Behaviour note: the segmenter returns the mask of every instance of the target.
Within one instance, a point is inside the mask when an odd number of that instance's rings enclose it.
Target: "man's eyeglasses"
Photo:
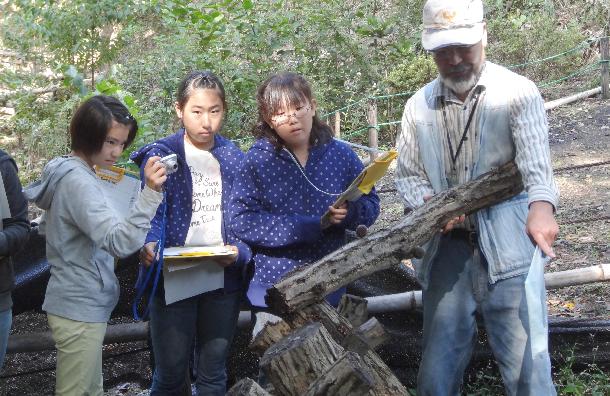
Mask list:
[[[285,124],[289,122],[291,117],[295,117],[295,119],[300,119],[307,115],[311,109],[310,104],[305,106],[298,106],[294,111],[290,112],[284,112],[271,116],[271,120],[276,126],[280,126]]]

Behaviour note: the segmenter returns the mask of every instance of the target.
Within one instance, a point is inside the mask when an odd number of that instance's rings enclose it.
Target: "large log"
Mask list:
[[[56,348],[50,331],[38,333],[16,334],[10,336],[7,348],[7,353],[30,352],[36,352],[46,350],[52,350]],[[106,333],[103,342],[104,345],[118,343],[139,341],[147,339],[149,329],[148,322],[139,322],[135,323],[128,323],[116,324],[107,326]]]
[[[325,328],[319,323],[311,323],[299,329],[283,338],[268,349],[260,360],[260,366],[265,375],[274,387],[275,391],[281,395],[302,395],[314,381],[328,370],[344,352],[343,348],[337,344]]]
[[[311,385],[304,396],[325,396],[330,395],[343,396],[350,396],[367,395],[371,390],[375,384],[374,378],[360,356],[352,352],[348,351],[342,356],[321,376]]]
[[[462,214],[469,214],[507,199],[523,190],[521,176],[514,163],[511,162],[475,180],[436,195],[424,205],[413,211],[409,215],[389,229],[379,231],[352,242],[309,266],[296,269],[288,274],[267,291],[267,304],[278,314],[297,311],[322,299],[326,295],[360,278],[390,267],[403,259],[413,257],[413,250],[425,243],[451,219]]]
[[[248,347],[258,355],[263,355],[270,346],[280,341],[284,337],[291,333],[293,330],[285,321],[281,320],[280,321],[267,323],[259,333],[254,338]]]

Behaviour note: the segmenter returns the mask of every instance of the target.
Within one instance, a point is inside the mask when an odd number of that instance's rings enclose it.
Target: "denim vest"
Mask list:
[[[528,197],[526,192],[522,192],[516,196],[494,206],[483,209],[476,213],[476,220],[479,246],[488,263],[489,282],[494,283],[499,280],[527,273],[535,248],[525,231],[528,209]],[[480,132],[477,138],[478,152],[474,154],[474,163],[471,169],[471,180],[508,162],[515,158],[515,147],[512,137],[509,112],[510,84],[518,84],[522,77],[487,61],[485,72],[478,84],[485,86],[485,95],[479,103],[481,107],[479,122]],[[439,86],[440,81],[436,79],[417,92],[411,100],[415,100],[415,124],[421,161],[435,193],[448,189],[443,152],[444,127],[437,124],[437,117]],[[422,288],[427,288],[431,266],[437,253],[441,235],[437,234],[425,246],[426,253],[422,260],[413,260]]]

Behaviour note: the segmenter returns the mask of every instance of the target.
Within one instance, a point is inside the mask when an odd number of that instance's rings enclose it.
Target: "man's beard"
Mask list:
[[[480,72],[480,67],[479,70],[472,70],[467,76],[458,79],[454,79],[440,75],[442,83],[455,93],[459,95],[463,95],[468,93],[476,84],[478,80]],[[459,66],[455,72],[460,72],[460,67]]]

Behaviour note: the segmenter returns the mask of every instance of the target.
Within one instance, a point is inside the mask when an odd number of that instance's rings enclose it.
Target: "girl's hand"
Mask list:
[[[231,265],[236,262],[238,255],[238,249],[236,246],[230,245],[225,245],[225,249],[226,248],[233,251],[233,254],[228,256],[223,256],[214,260],[222,267],[227,267]]]
[[[154,156],[148,159],[145,165],[144,170],[144,174],[146,185],[150,188],[158,192],[162,191],[162,184],[166,181],[167,177],[165,166],[159,162],[160,157]]]
[[[329,209],[330,216],[329,220],[331,224],[335,225],[339,224],[346,218],[348,210],[347,207],[348,206],[347,202],[345,202],[342,204],[337,208],[330,206]]]
[[[155,250],[157,243],[158,242],[150,242],[141,247],[139,255],[140,263],[147,267],[151,265],[155,258],[154,250]]]

